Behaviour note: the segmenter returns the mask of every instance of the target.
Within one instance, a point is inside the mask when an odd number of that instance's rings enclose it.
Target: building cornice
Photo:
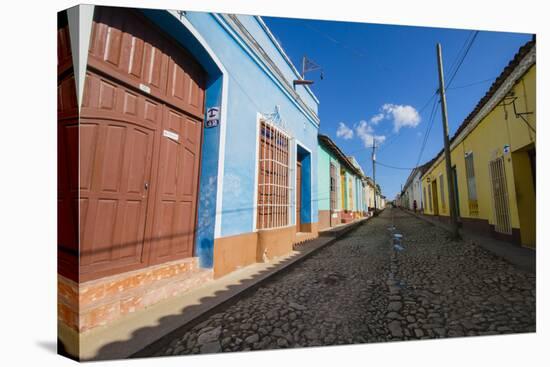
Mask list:
[[[303,100],[284,76],[284,75],[265,51],[254,39],[243,24],[239,21],[236,15],[228,14],[222,14],[212,13],[213,16],[223,28],[227,30],[230,36],[234,38],[237,42],[266,73],[278,86],[283,92],[298,108],[308,119],[315,127],[319,128],[320,120],[316,112],[311,109]]]
[[[517,82],[536,62],[536,44],[531,49],[523,58],[501,85],[499,86],[497,90],[472,118],[470,122],[466,126],[457,136],[453,138],[450,147],[451,152],[454,149],[469,135],[512,89]],[[438,156],[438,157],[426,172],[421,176],[423,177],[430,174],[437,165],[442,162],[444,155],[441,151]]]
[[[280,44],[274,36],[268,26],[266,25],[261,16],[255,16],[256,19],[275,46],[288,65],[292,70],[296,77],[301,79],[302,77],[301,75],[284,50]],[[317,104],[321,104],[318,99],[308,85],[303,86],[310,96],[314,99]]]

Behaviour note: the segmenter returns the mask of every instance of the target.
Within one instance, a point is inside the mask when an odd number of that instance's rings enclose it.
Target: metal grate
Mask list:
[[[337,208],[337,181],[338,183],[336,172],[336,168],[334,164],[330,162],[330,210],[334,212]]]
[[[504,166],[504,160],[502,156],[489,162],[491,184],[493,199],[495,226],[495,230],[500,233],[511,234],[512,230],[510,219],[508,196]]]
[[[475,181],[475,175],[473,153],[471,152],[466,154],[465,159],[466,176],[467,182],[469,211],[470,215],[475,215],[476,217],[479,213],[477,194],[476,186]]]
[[[260,127],[258,195],[257,229],[276,228],[289,225],[290,192],[289,177],[289,137],[270,123],[262,121]]]

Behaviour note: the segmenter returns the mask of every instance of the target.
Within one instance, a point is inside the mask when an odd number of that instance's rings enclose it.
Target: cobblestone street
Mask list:
[[[397,209],[386,209],[380,216],[370,220],[343,238],[299,263],[290,270],[277,275],[243,298],[221,310],[175,339],[168,340],[155,355],[172,355],[362,343],[402,340],[530,332],[535,332],[535,275],[518,269],[474,244],[449,240],[445,231]],[[403,234],[402,247],[396,246],[391,242],[392,232]]]

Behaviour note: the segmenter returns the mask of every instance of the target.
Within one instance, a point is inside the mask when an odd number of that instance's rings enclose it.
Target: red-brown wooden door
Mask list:
[[[142,255],[147,205],[148,189],[151,173],[154,131],[132,124],[106,120],[82,118],[80,127],[81,157],[80,182],[81,234],[81,272],[85,273],[92,268],[96,271],[127,265],[132,265],[142,262]]]
[[[58,249],[58,272],[62,275],[77,280],[78,276],[78,195],[78,156],[79,152],[78,137],[78,105],[76,95],[76,88],[72,60],[68,22],[66,12],[59,12],[58,17],[58,28],[57,32],[58,48],[58,96],[57,165],[58,208],[57,217]]]
[[[302,166],[301,162],[297,162],[296,169],[296,232],[300,232],[301,228],[301,209],[302,191],[301,186],[303,185],[301,184],[302,178]]]
[[[151,244],[151,263],[160,263],[174,259],[192,256],[194,235],[196,204],[198,186],[201,127],[200,121],[181,113],[176,110],[166,108],[163,131],[167,131],[172,138],[163,136],[160,151],[155,208],[153,216]]]
[[[196,207],[202,136],[202,120],[204,112],[204,89],[205,73],[187,52],[135,11],[122,8],[96,7],[95,11],[81,113],[80,128],[80,271],[82,280],[93,279],[179,258],[192,256],[196,218]]]

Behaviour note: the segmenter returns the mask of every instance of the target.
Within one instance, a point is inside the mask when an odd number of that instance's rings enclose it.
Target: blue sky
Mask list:
[[[401,168],[414,167],[418,161],[423,139],[429,123],[433,102],[427,103],[437,88],[438,79],[436,53],[436,42],[442,43],[444,66],[447,80],[451,77],[448,71],[473,31],[468,30],[402,26],[264,17],[264,20],[296,66],[301,70],[301,59],[304,54],[323,67],[324,80],[320,80],[318,70],[307,74],[307,78],[315,80],[312,89],[319,99],[320,132],[331,137],[346,154],[355,156],[368,176],[372,175],[371,153],[372,139],[376,137],[379,148],[377,159],[380,163]],[[451,136],[522,45],[531,39],[531,34],[480,31],[447,92],[449,127]],[[409,175],[410,170],[394,169],[377,165],[376,178],[386,196],[393,199]],[[441,150],[443,142],[440,106],[437,105],[435,119],[419,164],[426,162]]]

